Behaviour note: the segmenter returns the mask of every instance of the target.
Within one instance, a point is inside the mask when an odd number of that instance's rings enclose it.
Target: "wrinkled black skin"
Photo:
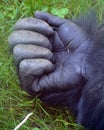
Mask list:
[[[42,94],[40,97],[41,100],[49,104],[50,105],[59,105],[68,107],[77,117],[77,122],[87,128],[91,128],[93,130],[104,130],[104,30],[103,26],[98,25],[96,20],[95,15],[91,14],[89,16],[75,20],[73,20],[74,22],[86,32],[87,39],[86,42],[81,45],[77,47],[76,46],[69,48],[69,54],[72,55],[72,59],[77,58],[78,60],[78,64],[82,64],[81,68],[82,70],[80,76],[79,74],[80,79],[78,83],[62,90],[57,90],[57,89],[49,91],[50,90],[43,90]],[[66,35],[67,39],[69,36],[69,34],[64,32],[59,31],[60,29],[56,27],[53,27],[55,32],[54,31],[54,35],[51,35],[50,37],[51,42],[55,41],[55,39],[63,38],[63,35]],[[65,28],[68,28],[68,24],[66,22],[64,25],[60,27],[64,31]],[[76,57],[82,52],[82,53],[80,57]],[[69,75],[71,75],[71,71],[68,71]],[[77,48],[77,56],[75,50]],[[59,51],[63,48],[61,48],[57,51]],[[54,50],[53,48],[53,53],[55,53]],[[81,59],[83,56],[83,60]],[[65,41],[64,38],[63,41]],[[54,39],[53,41],[51,40]]]

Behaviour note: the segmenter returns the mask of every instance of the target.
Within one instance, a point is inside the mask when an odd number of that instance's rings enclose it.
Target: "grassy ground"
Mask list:
[[[53,108],[46,106],[40,102],[41,101],[37,98],[33,99],[20,88],[18,78],[16,74],[14,65],[13,64],[13,58],[9,50],[7,42],[7,38],[11,31],[12,31],[12,27],[15,22],[20,18],[30,16],[32,16],[34,11],[39,10],[47,11],[55,13],[54,9],[55,10],[57,11],[59,16],[63,16],[67,14],[68,17],[75,17],[79,15],[80,13],[85,12],[90,8],[94,8],[97,10],[97,14],[99,15],[100,20],[102,20],[102,15],[104,11],[104,0],[63,0],[44,0],[46,1],[40,0],[0,0],[0,130],[13,130],[16,126],[28,113],[32,112],[34,113],[29,119],[20,129],[21,130],[80,130],[84,129],[76,124],[74,118],[68,110],[64,109],[57,108]],[[70,10],[64,14],[60,14],[60,12],[62,12],[57,10],[63,9],[61,8]]]

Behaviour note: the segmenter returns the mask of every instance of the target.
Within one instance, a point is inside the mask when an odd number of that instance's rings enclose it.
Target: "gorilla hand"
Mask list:
[[[28,92],[33,95],[34,95],[39,92],[42,92],[43,97],[45,97],[46,101],[50,96],[51,98],[51,93],[57,94],[57,92],[67,91],[67,90],[76,86],[81,82],[82,82],[82,78],[81,67],[83,58],[83,54],[85,51],[86,47],[82,50],[80,50],[80,46],[84,41],[86,37],[83,30],[78,26],[72,22],[68,20],[59,18],[51,15],[47,13],[38,13],[40,12],[36,13],[36,17],[48,21],[49,23],[50,24],[54,26],[54,28],[58,30],[53,32],[52,28],[45,22],[35,18],[23,19],[16,23],[14,27],[16,31],[13,32],[9,38],[9,43],[11,48],[13,48],[14,57],[16,62],[16,64],[19,69],[18,71],[22,87]],[[53,47],[52,54],[51,51],[51,45],[47,37],[48,37],[49,37]],[[69,50],[69,45],[71,43],[72,47],[70,48],[73,48]],[[71,36],[66,36],[68,32]],[[46,36],[43,35],[48,35]]]
[[[45,22],[41,20],[34,18],[26,18],[16,23],[14,27],[16,31],[13,32],[9,38],[9,43],[11,48],[13,48],[13,52],[15,60],[17,66],[20,79],[22,87],[28,92],[33,95],[37,94],[35,93],[37,92],[41,92],[42,90],[42,94],[47,92],[49,93],[44,95],[46,96],[50,96],[49,92],[52,93],[56,93],[60,91],[66,90],[73,86],[75,86],[81,82],[82,81],[81,68],[81,58],[83,53],[81,53],[77,52],[77,48],[74,53],[67,51],[67,46],[65,41],[70,42],[73,38],[73,45],[75,42],[74,37],[73,37],[74,33],[79,36],[79,35],[84,37],[83,38],[84,40],[85,36],[83,36],[83,32],[77,25],[72,22],[66,22],[69,20],[65,20],[67,25],[71,24],[67,30],[65,26],[60,28],[58,34],[55,30],[53,34],[53,32],[52,28]],[[53,41],[52,46],[53,44],[53,51],[52,49],[53,55],[50,51],[52,47],[47,37],[50,37],[51,41]],[[67,31],[71,32],[68,40],[66,40],[66,35],[64,35]],[[57,21],[61,22],[63,21],[59,20]],[[80,42],[77,39],[76,42]],[[54,23],[54,18],[53,21]],[[62,38],[63,40],[60,39]],[[54,53],[54,58],[53,56]],[[68,74],[70,73],[71,75]]]
[[[53,29],[45,22],[41,20],[34,18],[25,18],[23,19],[18,21],[14,26],[15,31],[9,36],[9,39],[8,39],[11,50],[13,50],[13,53],[16,65],[20,80],[21,84],[21,85],[25,91],[26,90],[29,93],[33,95],[37,94],[35,93],[37,92],[33,90],[31,85],[32,85],[35,79],[39,76],[45,73],[49,73],[50,72],[54,69],[54,65],[52,64],[53,56],[52,52],[49,50],[52,50],[52,46],[50,42],[46,36],[43,35],[51,35],[49,34],[53,33]]]

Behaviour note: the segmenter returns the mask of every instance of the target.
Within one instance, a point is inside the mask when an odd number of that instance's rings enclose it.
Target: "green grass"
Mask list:
[[[20,129],[21,130],[80,130],[84,129],[76,124],[75,125],[75,120],[71,113],[69,111],[65,109],[55,108],[49,107],[40,102],[41,101],[37,98],[33,99],[26,93],[20,88],[18,78],[16,74],[16,71],[13,62],[13,58],[9,50],[7,39],[12,29],[13,24],[19,19],[25,17],[29,16],[33,16],[34,11],[39,10],[52,12],[54,13],[53,9],[60,10],[61,8],[65,8],[69,10],[70,11],[64,15],[66,15],[70,18],[75,17],[91,8],[95,8],[100,19],[101,22],[104,10],[103,5],[104,7],[104,0],[63,0],[11,0],[0,0],[0,130],[13,130],[16,126],[28,113],[32,112],[34,113],[28,120]],[[60,16],[60,12],[58,12],[59,17]],[[40,129],[35,129],[38,128]]]

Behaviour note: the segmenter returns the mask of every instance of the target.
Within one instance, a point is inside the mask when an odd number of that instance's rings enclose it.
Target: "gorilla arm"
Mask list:
[[[84,18],[84,22],[76,22],[77,24],[74,23],[69,20],[59,18],[49,14],[41,12],[37,12],[35,17],[45,20],[41,26],[36,27],[35,25],[30,23],[37,23],[30,20],[25,21],[25,20],[18,22],[15,28],[15,32],[9,37],[9,43],[13,51],[16,63],[19,73],[19,75],[22,87],[29,93],[34,96],[41,93],[40,98],[51,105],[60,105],[68,106],[77,116],[77,121],[85,126],[85,127],[94,129],[95,130],[104,130],[104,66],[104,30],[102,30],[95,24],[96,20],[89,16],[87,22]],[[47,24],[44,25],[45,21],[49,23]],[[48,25],[49,24],[54,28],[53,29]],[[46,28],[42,26],[48,26]],[[37,20],[33,18],[32,20]]]

